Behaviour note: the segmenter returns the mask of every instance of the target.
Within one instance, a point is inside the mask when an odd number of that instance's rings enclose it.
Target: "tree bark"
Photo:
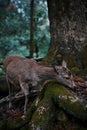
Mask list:
[[[34,49],[34,0],[31,0],[30,13],[30,20],[31,18],[30,23],[30,40],[29,44],[30,48],[30,57],[32,58],[33,57]]]
[[[48,6],[48,10],[50,25],[50,27],[51,41],[47,56],[46,57],[48,61],[48,62],[52,62],[57,54],[60,53],[65,56],[74,56],[75,64],[79,63],[79,52],[80,52],[82,47],[87,39],[87,19],[87,15],[85,11],[86,9],[87,8],[85,3],[81,0],[76,0],[78,1],[72,0],[74,1],[68,0],[47,0]]]

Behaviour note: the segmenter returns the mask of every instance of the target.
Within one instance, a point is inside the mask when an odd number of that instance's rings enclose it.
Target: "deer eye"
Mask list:
[[[71,79],[69,77],[65,77],[67,79]]]

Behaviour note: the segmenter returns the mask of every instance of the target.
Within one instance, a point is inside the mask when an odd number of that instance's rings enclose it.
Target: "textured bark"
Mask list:
[[[56,54],[61,53],[64,55],[68,55],[70,56],[74,55],[75,57],[74,59],[76,63],[75,64],[79,63],[79,52],[80,52],[82,47],[87,39],[87,19],[87,15],[85,11],[87,7],[85,6],[87,6],[84,1],[80,0],[74,1],[76,0],[70,1],[72,0],[47,0],[48,4],[48,9],[50,24],[51,42],[49,50],[46,58],[47,58],[49,62],[53,60]]]
[[[30,13],[30,20],[31,18],[30,23],[30,43],[29,41],[30,49],[30,57],[33,57],[34,49],[34,0],[31,0],[31,4]]]

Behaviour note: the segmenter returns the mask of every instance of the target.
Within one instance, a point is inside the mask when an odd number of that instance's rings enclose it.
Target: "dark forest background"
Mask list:
[[[5,57],[8,55],[13,54],[18,54],[24,56],[29,56],[30,54],[30,49],[29,51],[30,46],[31,24],[31,18],[32,20],[31,11],[31,1],[29,0],[14,0],[8,4],[7,2],[6,4],[6,0],[0,0],[0,61]],[[36,56],[41,57],[45,56],[49,45],[50,39],[49,26],[48,13],[47,2],[45,1],[35,0],[33,5],[34,7],[33,12],[34,10],[33,17],[33,31],[34,35],[33,37],[34,45],[33,56],[36,57]],[[39,54],[36,54],[37,53]]]

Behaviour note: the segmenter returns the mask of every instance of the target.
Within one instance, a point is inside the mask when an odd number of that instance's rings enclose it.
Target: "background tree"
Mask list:
[[[24,56],[29,56],[30,54],[29,50],[30,32],[30,1],[14,0],[11,1],[13,2],[9,5],[13,5],[4,8],[0,8],[0,60],[2,61],[5,56],[12,54],[16,54]],[[48,16],[47,7],[47,3],[43,1],[36,0],[34,6],[35,4],[34,19],[33,17],[34,23],[34,43],[39,47],[39,51],[38,56],[44,57],[43,56],[47,54],[46,53],[49,45],[50,40],[49,25]],[[36,53],[34,49],[34,58],[36,55]],[[44,50],[43,48],[44,46]]]
[[[34,49],[34,0],[31,0],[30,7],[30,43],[29,41],[30,47],[30,57],[33,57]]]

